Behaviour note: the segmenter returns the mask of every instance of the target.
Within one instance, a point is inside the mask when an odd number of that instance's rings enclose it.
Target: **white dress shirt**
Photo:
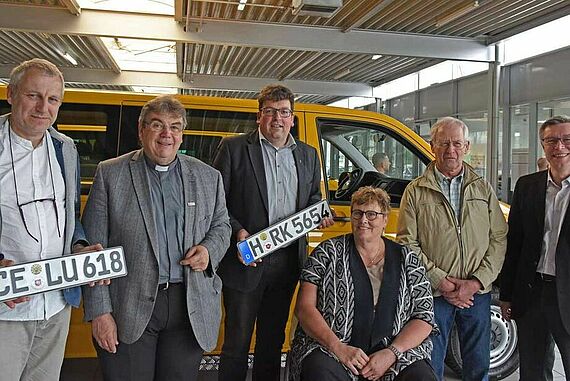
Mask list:
[[[538,272],[555,276],[556,274],[555,257],[556,249],[562,224],[568,205],[570,198],[570,177],[563,180],[561,184],[563,186],[558,186],[551,178],[550,172],[548,172],[547,185],[545,203],[545,214],[543,243],[541,251],[541,255],[537,269]]]
[[[0,237],[0,252],[16,263],[35,261],[63,255],[65,220],[65,187],[62,172],[57,160],[52,140],[47,131],[40,145],[34,148],[31,142],[20,137],[5,126],[0,134],[0,143],[3,149],[0,158],[0,210],[2,217],[2,233]],[[33,295],[28,302],[20,303],[11,311],[4,303],[0,303],[0,320],[8,320],[23,321],[48,319],[63,309],[66,304],[62,291],[52,291],[41,294]],[[57,206],[57,218],[53,200],[38,201],[23,205],[33,200],[54,199]],[[24,214],[25,224],[20,214],[17,198]],[[30,236],[26,230],[26,226],[36,240]]]

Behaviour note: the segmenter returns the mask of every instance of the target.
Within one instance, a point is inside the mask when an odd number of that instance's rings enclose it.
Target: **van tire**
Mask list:
[[[489,375],[491,380],[500,380],[506,378],[517,370],[519,366],[519,359],[517,343],[518,339],[516,328],[516,323],[512,320],[509,322],[503,319],[501,315],[501,311],[497,301],[493,301],[491,308],[491,361]],[[455,372],[458,376],[462,376],[462,364],[457,329],[454,325],[451,332],[445,362],[447,366]]]

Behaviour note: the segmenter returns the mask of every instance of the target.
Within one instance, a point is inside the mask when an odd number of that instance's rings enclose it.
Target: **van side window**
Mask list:
[[[342,177],[347,177],[351,172],[357,175],[355,180],[361,181],[361,186],[368,185],[378,186],[385,189],[390,195],[394,205],[398,205],[405,186],[413,179],[422,174],[429,160],[418,152],[411,143],[405,140],[394,131],[382,126],[338,120],[319,120],[318,122],[326,181],[328,189],[328,196],[330,203],[350,201],[350,194],[339,198],[337,190],[345,184]],[[383,168],[377,170],[373,164],[373,157],[376,153],[388,160],[389,164],[385,162]],[[361,172],[355,171],[362,168]]]
[[[257,128],[256,119],[256,113],[252,112],[208,110],[189,108],[186,115],[188,123],[183,138],[179,153],[186,154],[197,158],[208,164],[212,163],[216,148],[223,137],[236,135]],[[136,149],[140,148],[137,129],[138,119],[142,106],[122,106],[120,146],[120,154],[126,153]]]
[[[68,104],[64,103],[60,108],[57,119],[54,125],[56,129],[73,139],[77,148],[80,160],[81,186],[81,194],[88,195],[89,188],[95,173],[96,168],[99,162],[116,156],[120,107],[115,105]]]

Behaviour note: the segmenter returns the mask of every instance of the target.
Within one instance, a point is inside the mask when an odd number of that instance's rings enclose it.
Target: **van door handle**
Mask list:
[[[335,221],[342,222],[350,222],[350,217],[335,217],[337,216],[333,217],[334,222]]]

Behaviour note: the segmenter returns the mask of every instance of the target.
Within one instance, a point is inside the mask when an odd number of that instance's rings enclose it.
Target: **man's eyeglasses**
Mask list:
[[[155,132],[162,132],[165,128],[169,129],[172,134],[181,134],[183,130],[183,128],[182,124],[175,124],[167,125],[159,121],[155,120],[154,120],[150,122],[144,122],[145,125]]]
[[[570,147],[570,136],[565,136],[561,138],[555,137],[549,137],[541,139],[541,140],[544,144],[548,146],[553,147],[557,146],[560,141],[564,146],[569,147]]]
[[[462,149],[467,145],[467,141],[435,141],[433,144],[439,148],[443,148],[447,149],[451,146],[456,149]]]
[[[365,211],[357,209],[355,209],[351,211],[351,217],[356,220],[359,220],[363,218],[363,216],[366,216],[367,220],[371,221],[376,219],[379,215],[386,215],[386,213],[373,211],[374,210],[369,210]]]
[[[273,117],[277,115],[278,113],[281,118],[288,118],[292,116],[293,112],[291,109],[287,108],[283,108],[279,109],[271,107],[265,107],[260,110],[262,114],[262,115],[267,116]]]
[[[51,180],[52,192],[53,196],[47,198],[35,199],[27,202],[21,203],[19,199],[18,188],[16,177],[12,145],[11,132],[9,132],[9,142],[10,146],[11,162],[14,184],[15,191],[16,201],[22,221],[26,230],[28,234],[34,241],[39,242],[39,241],[30,231],[26,220],[24,211],[23,207],[27,205],[34,204],[37,202],[43,202],[48,201],[52,202],[53,207],[55,212],[57,229],[58,231],[58,236],[61,237],[61,233],[59,223],[59,214],[56,202],[55,194],[55,188],[53,174],[51,164],[51,160],[47,141],[45,142],[48,161],[48,165],[50,173]]]

